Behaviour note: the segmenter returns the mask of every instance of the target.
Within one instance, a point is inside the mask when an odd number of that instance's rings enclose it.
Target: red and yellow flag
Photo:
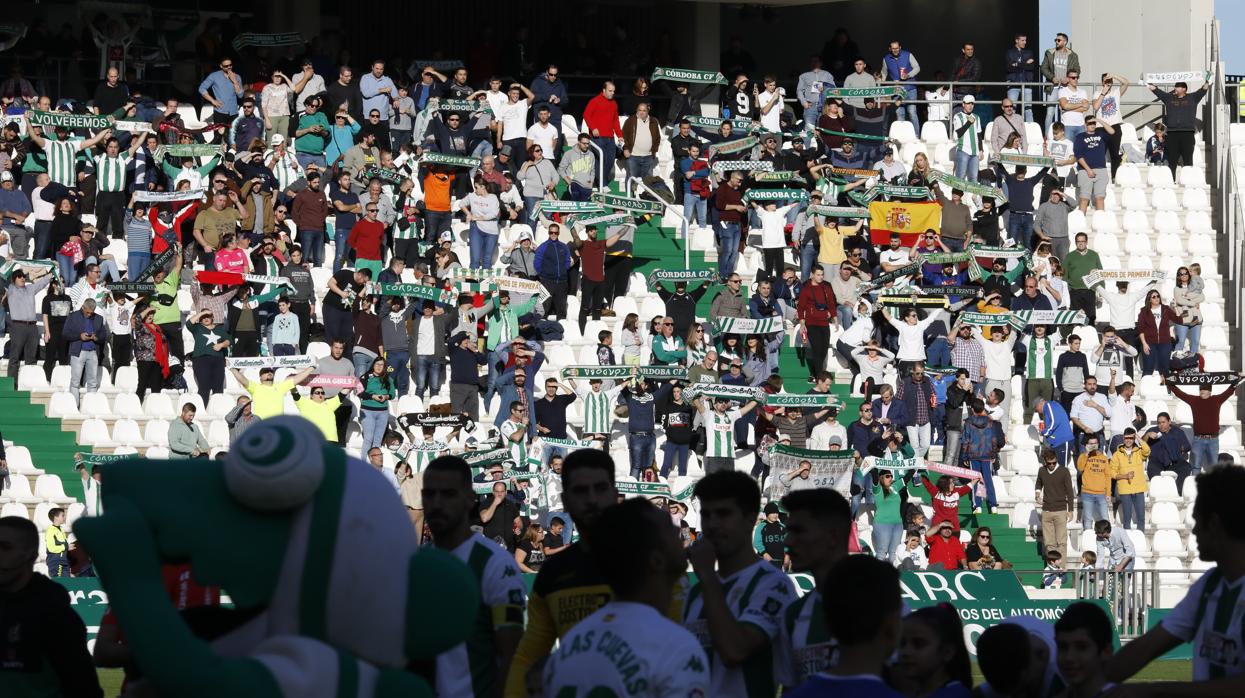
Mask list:
[[[903,246],[908,247],[916,244],[920,235],[930,229],[940,232],[941,222],[941,206],[935,202],[874,201],[869,204],[870,218],[871,243],[881,245],[888,245],[891,233],[901,234]]]

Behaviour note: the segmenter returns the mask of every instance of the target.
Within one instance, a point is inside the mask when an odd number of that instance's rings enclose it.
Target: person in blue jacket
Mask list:
[[[1069,450],[1074,442],[1074,438],[1071,421],[1067,412],[1059,402],[1048,400],[1039,396],[1033,402],[1033,410],[1040,415],[1042,426],[1040,435],[1043,444],[1055,452],[1061,465],[1066,465],[1069,461],[1070,454]]]

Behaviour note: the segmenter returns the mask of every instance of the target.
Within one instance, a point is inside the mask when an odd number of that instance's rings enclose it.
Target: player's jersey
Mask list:
[[[527,425],[507,419],[500,425],[500,432],[510,452],[516,468],[523,468],[527,467],[528,458],[527,453]],[[523,432],[523,437],[516,441],[511,441],[511,436],[517,432]]]
[[[513,555],[475,531],[464,543],[453,550],[452,554],[468,565],[479,584],[481,595],[480,609],[472,632],[466,641],[439,655],[436,660],[436,693],[442,697],[491,697],[496,695],[498,684],[505,678],[498,675],[493,631],[505,627],[522,627],[526,588]]]
[[[709,695],[721,698],[773,698],[782,670],[778,663],[777,644],[786,608],[796,597],[793,585],[789,578],[769,562],[758,559],[755,563],[727,578],[721,580],[728,605],[737,620],[756,626],[769,637],[769,644],[740,666],[728,667],[713,648],[700,585],[693,586],[689,592],[685,606],[683,625],[696,636],[710,658],[711,670],[711,688]]]
[[[527,695],[524,681],[529,668],[550,652],[556,640],[563,637],[576,625],[612,600],[612,591],[581,543],[576,542],[559,554],[548,557],[534,581],[529,602],[527,627],[513,659],[505,690],[505,698],[522,698]],[[676,588],[671,610],[666,616],[672,620],[681,619],[685,587],[682,583]]]
[[[777,650],[783,671],[778,678],[784,686],[793,687],[802,685],[812,675],[826,670],[832,666],[836,657],[837,643],[825,626],[822,601],[818,592],[814,589],[790,604],[785,612],[781,638]]]
[[[709,685],[709,665],[705,654],[695,637],[648,605],[628,602],[611,601],[577,625],[560,640],[559,647],[546,664],[544,676],[545,695],[553,697],[566,696],[633,696],[681,698],[705,696]]]
[[[581,395],[584,404],[583,411],[583,434],[609,434],[612,430],[614,417],[611,397],[603,390],[599,392],[589,391]]]
[[[703,419],[706,431],[706,457],[735,458],[734,439],[734,424],[741,416],[738,409],[729,409],[723,413],[719,413],[710,408],[703,413]]]
[[[1220,569],[1216,567],[1206,571],[1189,589],[1185,597],[1162,621],[1162,627],[1180,639],[1193,644],[1193,681],[1204,681],[1236,676],[1245,673],[1245,624],[1241,621],[1245,611],[1245,576],[1228,583]]]

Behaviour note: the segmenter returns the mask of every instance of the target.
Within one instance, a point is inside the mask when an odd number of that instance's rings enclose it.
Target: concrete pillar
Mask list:
[[[684,54],[684,67],[702,70],[714,70],[719,66],[721,51],[721,19],[722,6],[712,2],[698,2],[694,3],[679,3],[685,6],[690,5],[689,31],[687,33],[692,39],[690,49],[691,55]],[[715,106],[721,99],[721,88],[703,100],[703,105],[712,110],[711,116],[719,116]]]

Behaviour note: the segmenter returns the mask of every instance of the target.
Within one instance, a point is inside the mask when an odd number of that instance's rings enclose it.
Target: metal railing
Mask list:
[[[1149,609],[1159,608],[1161,604],[1159,591],[1164,574],[1178,574],[1185,577],[1188,573],[1184,570],[1171,571],[1155,570],[1128,570],[1120,572],[1105,570],[1074,570],[1072,574],[1075,588],[1080,599],[1105,601],[1111,609],[1121,640],[1134,639],[1147,631],[1147,613]]]

